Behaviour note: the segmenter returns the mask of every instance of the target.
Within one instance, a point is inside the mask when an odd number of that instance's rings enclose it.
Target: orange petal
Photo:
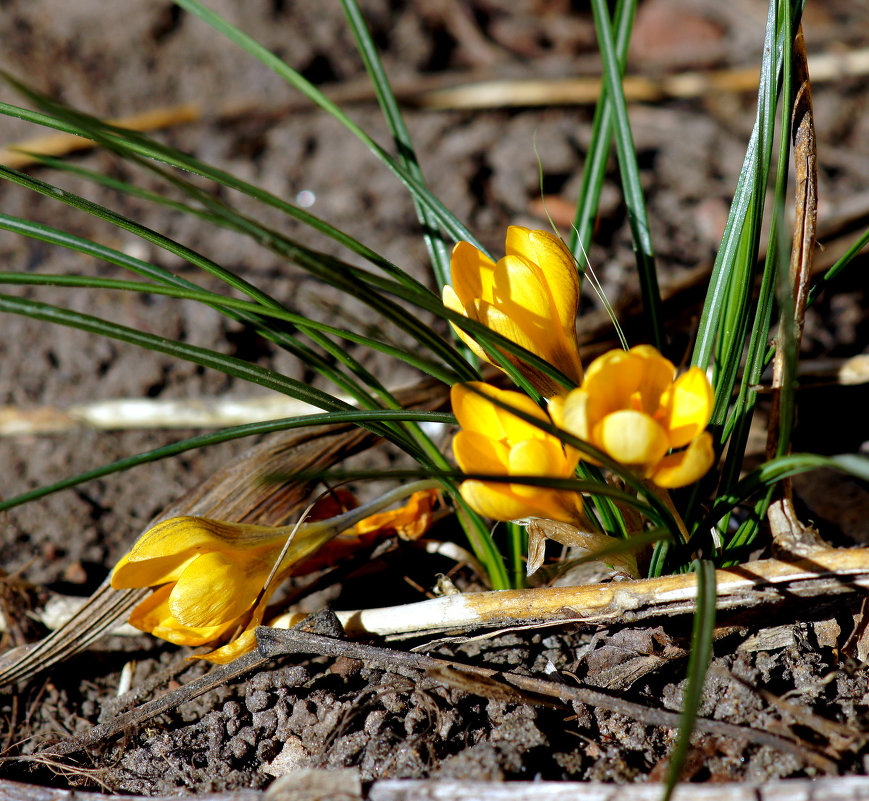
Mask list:
[[[558,366],[553,359],[558,356],[545,353],[538,342],[521,327],[516,320],[510,317],[500,309],[490,304],[478,302],[475,313],[479,315],[480,322],[512,341],[553,364],[566,373],[570,373],[570,365],[566,363]],[[563,387],[540,371],[528,365],[518,357],[504,351],[506,358],[513,363],[537,390],[547,398],[564,391]],[[486,360],[493,364],[497,364],[494,358],[487,356]]]
[[[239,656],[252,650],[256,645],[256,629],[262,622],[268,603],[268,598],[263,597],[252,611],[242,631],[224,645],[206,654],[194,656],[194,659],[202,659],[217,664],[226,664]]]
[[[522,475],[558,478],[568,478],[569,474],[563,448],[554,438],[550,440],[526,440],[518,443],[511,449],[509,459],[509,474],[514,475]],[[532,498],[547,492],[546,488],[538,486],[518,483],[510,485],[512,491],[521,498]]]
[[[666,489],[683,487],[700,479],[712,466],[715,460],[712,436],[708,431],[704,431],[684,450],[664,457],[656,467],[651,477],[655,484]]]
[[[456,334],[465,345],[480,359],[486,361],[491,361],[489,357],[477,342],[451,320],[450,325]],[[447,285],[443,288],[442,297],[442,301],[447,308],[459,313],[468,318],[468,310],[461,302],[451,286]]]
[[[515,254],[534,264],[539,266],[552,299],[553,312],[562,329],[569,331],[574,330],[579,302],[579,278],[574,258],[558,237],[551,232],[540,230],[530,230],[517,226],[508,227],[506,243],[506,252],[508,256]]]
[[[591,442],[592,436],[592,429],[588,416],[589,395],[584,389],[576,389],[569,393],[560,405],[556,405],[553,410],[553,418],[557,425],[574,436],[586,442]]]
[[[636,390],[640,395],[642,411],[650,415],[654,415],[660,407],[662,397],[672,384],[675,373],[675,368],[673,364],[659,353],[654,347],[647,345],[633,347],[629,352],[632,366],[638,372]]]
[[[394,532],[403,539],[408,540],[419,539],[428,529],[434,521],[433,511],[439,496],[438,490],[431,489],[414,492],[407,503],[396,509],[374,514],[357,523],[353,531],[357,534],[377,533],[383,535]]]
[[[187,567],[198,555],[195,551],[191,553],[187,549],[181,553],[170,553],[165,556],[135,561],[130,560],[130,554],[125,555],[117,564],[112,572],[111,585],[114,589],[122,589],[146,587],[176,581]]]
[[[527,439],[547,439],[553,437],[534,424],[512,413],[507,409],[498,406],[496,409],[504,439],[509,443],[514,444]],[[524,414],[543,423],[549,424],[549,419],[545,412],[529,397],[522,393],[510,391],[499,391],[497,397],[499,401]]]
[[[517,256],[506,256],[497,263],[494,274],[492,303],[521,327],[531,339],[538,343],[539,350],[544,353],[549,350],[548,342],[560,328],[560,323],[557,319],[552,297],[541,269],[538,265]]]
[[[589,431],[607,415],[619,410],[631,408],[631,397],[638,387],[640,377],[633,358],[625,351],[613,350],[595,359],[587,368],[581,389],[587,393],[586,411]]]

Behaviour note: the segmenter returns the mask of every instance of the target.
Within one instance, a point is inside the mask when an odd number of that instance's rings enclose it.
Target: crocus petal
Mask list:
[[[237,617],[252,607],[267,578],[271,565],[260,559],[243,561],[226,553],[215,551],[200,556],[185,570],[172,592],[169,601],[169,607],[174,617],[184,625],[197,627],[224,623]]]
[[[654,415],[658,411],[663,394],[671,387],[675,373],[675,366],[658,352],[654,347],[646,345],[633,347],[629,352],[632,366],[637,372],[637,384],[636,391],[639,395],[641,406],[640,410],[650,415]]]
[[[708,431],[704,431],[684,450],[664,457],[656,467],[651,477],[653,482],[659,486],[666,489],[683,487],[700,479],[713,465],[715,458],[712,437]]]
[[[545,344],[560,324],[554,316],[555,312],[551,296],[540,267],[517,256],[506,256],[498,262],[495,268],[492,303],[506,315],[511,318],[527,333],[529,337],[540,344],[541,349],[545,349]]]
[[[178,645],[198,646],[216,640],[235,627],[237,621],[230,621],[224,625],[204,627],[190,627],[182,625],[172,616],[168,601],[174,585],[166,585],[155,590],[134,608],[129,617],[130,624],[139,629]]]
[[[497,407],[487,399],[498,392],[497,388],[482,382],[468,382],[452,385],[450,396],[452,409],[460,425],[464,430],[481,432],[491,437],[501,438],[502,434],[501,425],[497,412]]]
[[[457,433],[453,440],[453,451],[456,461],[461,469],[467,473],[498,474],[506,472],[509,455],[509,448],[499,440],[493,439],[475,431],[468,431],[462,430]]]
[[[608,414],[623,409],[631,408],[631,397],[638,387],[638,377],[632,363],[633,361],[627,352],[613,350],[594,360],[587,368],[581,389],[587,393],[586,412],[590,429]]]
[[[440,494],[436,489],[413,492],[407,503],[395,509],[371,515],[356,524],[352,533],[359,535],[377,533],[383,535],[393,531],[403,540],[415,540],[422,536],[434,522],[433,510]],[[336,542],[340,537],[332,541]]]
[[[238,657],[256,648],[256,629],[262,622],[268,603],[268,597],[262,597],[251,612],[243,630],[224,645],[208,653],[192,657],[199,658],[215,664],[226,664]]]
[[[569,326],[565,326],[560,316],[559,300],[550,283],[551,275],[544,273],[544,267],[529,262],[518,256],[508,256],[498,262],[494,276],[493,305],[514,324],[534,345],[528,349],[545,359],[578,384],[582,378],[582,366],[579,356],[575,330],[576,306],[572,310]],[[576,270],[571,266],[571,271],[576,275]]]
[[[506,521],[522,519],[529,516],[529,508],[527,502],[515,496],[510,490],[508,484],[467,480],[460,485],[460,492],[462,496],[471,507],[480,514],[495,520]]]
[[[496,412],[501,426],[502,436],[507,440],[514,443],[529,439],[535,439],[550,438],[551,436],[533,423],[521,418],[502,407],[496,407]],[[547,416],[531,398],[521,393],[510,391],[500,391],[497,396],[498,400],[527,415],[544,423],[549,423]]]
[[[521,346],[550,363],[555,363],[557,356],[543,351],[539,339],[533,336],[520,326],[517,320],[507,315],[498,307],[478,300],[475,313],[479,317],[479,321],[511,341]],[[542,395],[549,397],[564,390],[561,385],[536,368],[529,365],[518,357],[504,350],[505,356]],[[570,364],[561,362],[555,365],[568,375],[572,369]],[[493,364],[498,364],[491,356],[486,356],[486,360]]]
[[[495,266],[493,261],[474,246],[467,242],[459,242],[453,250],[451,258],[451,282],[457,296],[464,306],[468,306],[473,298],[480,298],[488,301],[492,301],[492,276]]]
[[[489,357],[478,343],[457,325],[451,321],[450,325],[462,342],[480,359],[484,361],[490,361]],[[443,288],[442,297],[442,301],[446,307],[468,318],[468,311],[461,302],[451,286],[447,285]]]
[[[194,551],[193,553],[170,553],[164,556],[156,557],[139,561],[130,561],[130,554],[125,555],[117,564],[112,572],[111,585],[114,589],[125,589],[152,586],[177,581],[185,568],[199,555]]]
[[[583,389],[575,389],[564,398],[555,398],[550,401],[550,412],[556,425],[584,441],[590,441],[591,435],[591,428],[589,424],[588,413],[589,393]]]
[[[572,472],[567,466],[563,450],[558,442],[553,440],[528,440],[517,444],[511,449],[510,468],[510,475],[522,475],[565,478]],[[511,483],[510,488],[516,497],[524,501],[527,505],[524,517],[536,517],[562,521],[574,521],[581,506],[579,495],[573,492],[547,488],[531,484]]]
[[[570,331],[574,329],[579,303],[579,279],[575,261],[573,257],[558,237],[549,231],[531,230],[517,226],[509,226],[507,234],[505,251],[507,255],[517,255],[529,262],[540,266],[551,296],[556,318],[563,329]]]
[[[664,400],[666,407],[666,425],[669,431],[671,448],[683,447],[696,438],[706,427],[710,419],[714,403],[714,395],[711,384],[703,371],[697,367],[693,367],[676,379]]]
[[[562,477],[565,472],[565,459],[563,450],[556,440],[549,441],[536,439],[519,442],[510,450],[509,459],[509,474],[514,475],[522,475],[548,477]],[[532,498],[547,493],[546,487],[517,483],[510,485],[513,492],[520,497]]]
[[[666,453],[669,448],[668,437],[663,427],[647,415],[633,410],[624,410],[607,415],[592,431],[592,442],[610,455],[613,459],[623,464],[645,468],[656,464]]]

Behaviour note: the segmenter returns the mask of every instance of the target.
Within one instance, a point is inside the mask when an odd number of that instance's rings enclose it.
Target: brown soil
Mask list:
[[[283,765],[358,766],[363,777],[564,778],[633,782],[660,777],[675,731],[583,705],[571,710],[480,697],[423,675],[415,682],[353,660],[316,659],[283,664],[214,691],[81,758],[59,775],[34,762],[0,762],[0,776],[33,782],[95,786],[144,795],[266,786]],[[42,90],[105,117],[193,100],[205,104],[205,119],[163,133],[165,140],[292,200],[307,189],[317,198],[311,210],[427,281],[426,257],[405,190],[353,138],[326,116],[296,103],[291,89],[201,23],[164,2],[9,0],[0,19],[3,66]],[[700,714],[768,731],[786,725],[815,746],[830,736],[818,719],[844,724],[856,733],[849,743],[823,743],[828,763],[709,733],[697,734],[688,774],[695,782],[864,772],[867,676],[847,650],[861,603],[837,602],[785,610],[777,620],[746,621],[719,642]],[[557,216],[575,202],[593,109],[591,107],[407,112],[408,123],[433,191],[497,253],[507,224],[542,227],[536,147],[550,210]],[[393,4],[377,0],[363,4],[391,76],[403,87],[446,73],[558,77],[597,69],[591,16],[565,2],[459,2]],[[13,510],[3,519],[0,564],[39,601],[52,592],[89,595],[152,517],[246,446],[238,441],[112,476]],[[754,115],[752,93],[724,92],[630,107],[662,282],[666,286],[714,257]],[[72,405],[114,397],[189,398],[258,396],[262,390],[133,347],[7,315],[0,323],[0,403],[25,408]],[[680,708],[687,631],[683,623],[590,631],[575,626],[506,634],[462,645],[434,645],[430,652],[540,676],[550,662],[559,674],[655,707]],[[202,666],[178,666],[179,650],[152,639],[114,637],[47,674],[0,696],[0,732],[7,756],[31,755],[48,741],[83,731],[121,709],[114,695],[122,665],[135,659],[134,687],[176,664],[153,694],[200,674]],[[766,5],[697,2],[683,8],[673,0],[648,0],[640,7],[630,71],[653,75],[667,70],[758,67]],[[845,76],[814,87],[820,175],[821,264],[866,226],[865,176],[869,162],[865,79]],[[47,178],[160,230],[233,269],[309,315],[368,323],[362,307],[324,292],[319,284],[241,238],[66,175]],[[209,3],[317,83],[346,87],[364,75],[338,5],[257,0],[242,4]],[[90,291],[48,289],[24,294],[266,364],[296,378],[319,383],[312,373],[250,332],[195,304]],[[80,428],[58,434],[5,436],[0,441],[4,497],[194,433],[132,430],[106,433]],[[795,449],[854,453],[868,440],[865,384],[837,389],[813,385],[803,391]],[[865,262],[859,263],[809,312],[805,359],[826,360],[860,354],[867,342]],[[800,510],[836,546],[867,541],[866,488],[855,481],[821,477],[798,482]],[[613,163],[589,259],[616,306],[636,296],[630,238]],[[0,189],[4,213],[45,221],[192,275],[180,260],[47,198],[4,184]],[[869,22],[846,2],[810,6],[805,27],[809,54],[863,45]],[[1,234],[0,254],[9,271],[101,273],[104,266],[32,240]],[[427,588],[451,565],[414,556],[391,563],[390,570]],[[383,143],[389,136],[373,102],[352,104],[352,117]],[[76,163],[121,177],[142,176],[105,153],[76,156]],[[363,361],[392,385],[411,383],[415,374],[362,354]],[[16,141],[37,133],[16,121],[0,117],[0,141]],[[345,584],[342,607],[371,596],[371,579]],[[277,217],[273,221],[319,249],[347,254]],[[398,579],[382,603],[423,597]],[[649,673],[633,674],[637,658],[674,653]],[[787,693],[810,717],[788,718],[775,698]],[[40,634],[23,614],[15,617],[14,635],[37,638]],[[599,304],[589,293],[585,310]]]

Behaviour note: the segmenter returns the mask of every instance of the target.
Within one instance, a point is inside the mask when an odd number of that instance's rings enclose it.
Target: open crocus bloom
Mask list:
[[[575,328],[579,302],[579,279],[574,259],[558,237],[548,232],[511,225],[506,233],[506,256],[496,263],[468,242],[459,242],[452,253],[451,264],[452,286],[444,286],[443,302],[449,308],[492,329],[555,366],[577,385],[583,379]],[[547,398],[565,389],[542,373],[511,355],[506,354],[528,380]],[[457,333],[479,358],[495,363],[475,340],[456,328]]]
[[[463,429],[454,436],[453,451],[460,468],[467,473],[537,476],[555,478],[572,478],[579,458],[574,452],[566,452],[559,439],[488,400],[493,398],[544,422],[549,422],[545,413],[525,394],[502,390],[481,382],[454,385],[451,392],[452,409]],[[469,479],[460,484],[461,495],[473,509],[484,516],[503,521],[520,520],[536,517],[572,523],[582,521],[582,500],[578,493],[519,483],[493,482]]]
[[[714,401],[713,390],[704,372],[695,366],[674,380],[675,366],[651,346],[643,345],[627,351],[615,350],[602,355],[589,365],[582,386],[562,398],[551,399],[549,410],[556,424],[663,488],[681,487],[696,481],[707,472],[715,460],[711,435],[705,430],[710,418]]]
[[[430,519],[436,493],[428,489],[414,494],[408,507],[378,514],[373,526],[368,521],[373,510],[384,507],[408,490],[401,488],[369,504],[297,528],[284,555],[279,557],[294,527],[271,527],[229,522],[199,517],[176,517],[161,522],[146,531],[113,570],[111,582],[115,589],[152,587],[156,589],[131,612],[130,624],[176,644],[195,646],[232,639],[229,643],[205,656],[211,662],[225,663],[255,647],[255,629],[262,621],[271,594],[290,573],[323,568],[331,559],[323,552],[334,541],[338,558],[391,530],[409,538],[420,536]],[[318,514],[340,511],[333,498],[327,497]]]

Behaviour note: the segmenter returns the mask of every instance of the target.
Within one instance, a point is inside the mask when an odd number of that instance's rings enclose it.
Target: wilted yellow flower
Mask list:
[[[627,351],[615,350],[602,355],[590,364],[581,387],[550,402],[550,412],[556,424],[663,488],[681,487],[700,479],[713,464],[714,454],[711,435],[706,430],[714,403],[713,389],[703,371],[694,366],[674,380],[675,367],[652,346],[642,345]]]
[[[572,478],[579,457],[574,451],[566,452],[559,439],[488,400],[494,398],[544,422],[549,422],[545,413],[525,394],[502,390],[481,382],[453,385],[451,397],[453,411],[463,429],[453,438],[453,451],[460,468],[467,473],[565,478]],[[578,493],[519,483],[493,482],[469,479],[461,483],[460,492],[471,507],[484,516],[503,521],[518,520],[535,517],[568,522],[582,521],[582,500]]]
[[[452,253],[451,264],[452,285],[443,288],[443,303],[449,308],[486,326],[552,364],[578,385],[581,380],[582,372],[575,327],[579,304],[579,279],[574,259],[558,237],[546,231],[510,226],[506,238],[506,255],[496,263],[468,242],[459,242]],[[504,354],[544,396],[550,397],[565,390],[545,375],[510,354]],[[493,360],[476,341],[456,327],[457,333],[477,356],[494,364]]]
[[[416,492],[407,506],[377,515],[374,527],[368,522],[372,512],[408,494],[405,486],[367,505],[318,521],[298,526],[283,557],[275,567],[294,526],[272,527],[229,522],[199,517],[177,517],[162,521],[144,533],[113,570],[111,582],[115,589],[155,587],[155,591],[133,610],[129,620],[133,626],[176,644],[196,646],[225,640],[232,636],[231,642],[205,656],[210,661],[224,663],[255,647],[254,630],[262,621],[268,601],[279,584],[293,572],[305,572],[322,567],[331,560],[323,551],[331,541],[339,543],[333,557],[339,557],[389,530],[420,536],[419,524],[412,524],[407,517],[418,512],[429,523],[435,493],[431,490]],[[338,512],[335,502],[328,496],[322,507]]]

